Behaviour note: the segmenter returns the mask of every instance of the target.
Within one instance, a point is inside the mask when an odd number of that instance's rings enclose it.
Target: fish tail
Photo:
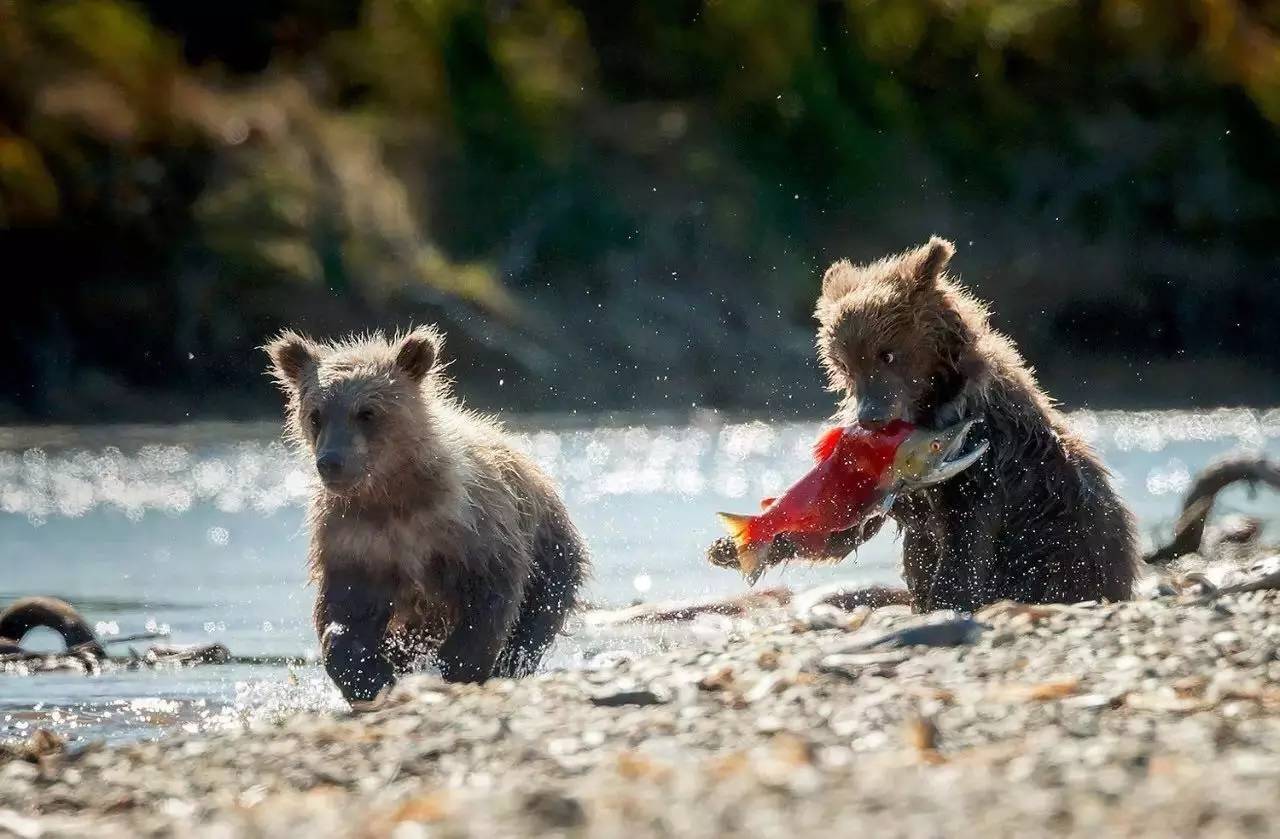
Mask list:
[[[737,551],[739,568],[750,584],[754,584],[764,570],[764,546],[753,544],[752,533],[751,534],[754,517],[740,514],[718,513],[717,515],[728,531]]]
[[[748,515],[727,513],[721,512],[716,515],[728,531],[731,537],[740,553],[745,550],[750,542],[753,517]]]

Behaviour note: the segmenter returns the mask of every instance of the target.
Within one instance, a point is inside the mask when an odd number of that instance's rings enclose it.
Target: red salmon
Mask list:
[[[762,501],[763,511],[756,516],[719,513],[736,546],[739,568],[752,584],[763,571],[769,548],[776,536],[784,533],[803,555],[819,557],[832,534],[857,526],[875,509],[888,506],[897,492],[946,480],[973,464],[987,450],[985,440],[970,453],[954,460],[973,421],[966,421],[938,431],[920,429],[899,419],[875,431],[856,426],[826,430],[813,450],[817,464],[780,497]]]

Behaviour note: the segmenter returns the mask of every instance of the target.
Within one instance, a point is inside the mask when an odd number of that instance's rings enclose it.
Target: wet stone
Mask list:
[[[480,837],[526,835],[609,837],[811,835],[939,836],[964,831],[990,837],[1142,835],[1266,835],[1280,778],[1279,593],[1265,591],[1198,604],[1175,600],[1044,609],[1004,607],[981,616],[990,627],[962,646],[865,647],[868,639],[957,622],[958,617],[878,610],[860,615],[857,627],[795,631],[795,616],[778,608],[737,624],[732,636],[691,642],[675,650],[479,687],[456,687],[436,679],[406,680],[392,694],[400,699],[371,714],[299,713],[279,725],[100,749],[80,756],[50,752],[43,761],[0,760],[0,835],[9,821],[36,835],[117,838],[154,835],[322,837],[354,835]],[[5,741],[8,755],[26,740]]]
[[[593,694],[590,698],[591,703],[598,706],[607,707],[636,706],[658,705],[666,701],[665,697],[650,689],[631,689],[621,688],[612,690],[604,690]]]

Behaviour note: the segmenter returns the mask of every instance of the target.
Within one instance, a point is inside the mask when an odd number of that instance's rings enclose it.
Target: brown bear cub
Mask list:
[[[287,396],[287,433],[312,456],[321,482],[310,500],[310,571],[318,590],[314,616],[327,672],[349,701],[374,699],[395,677],[432,653],[445,679],[478,683],[492,676],[511,677],[532,673],[575,604],[589,562],[586,549],[551,481],[512,441],[496,422],[469,412],[452,396],[438,364],[442,338],[433,329],[419,328],[388,341],[380,335],[324,344],[287,331],[266,346],[276,379]]]
[[[971,610],[1003,598],[1032,603],[1128,599],[1136,572],[1136,546],[1132,518],[1108,482],[1108,472],[1090,447],[1073,433],[1010,341],[989,325],[987,308],[945,273],[955,246],[937,236],[921,247],[865,266],[839,261],[827,269],[816,311],[819,352],[833,388],[846,394],[841,410],[844,420],[875,428],[898,417],[931,428],[965,417],[981,418],[967,442],[970,447],[985,437],[990,444],[987,456],[951,481],[899,498],[890,512],[904,532],[903,576],[917,608]],[[834,536],[832,550],[845,553],[875,530]]]

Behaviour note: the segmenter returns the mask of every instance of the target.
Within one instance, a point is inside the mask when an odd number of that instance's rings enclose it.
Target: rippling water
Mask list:
[[[263,426],[193,426],[189,428],[45,430],[38,446],[24,433],[0,432],[0,602],[30,594],[54,594],[75,603],[105,636],[167,630],[175,643],[220,641],[241,658],[274,657],[314,660],[315,644],[308,617],[312,594],[305,583],[302,508],[312,478],[306,465]],[[774,494],[806,469],[816,423],[727,422],[709,415],[689,423],[576,428],[565,419],[523,429],[522,442],[557,480],[594,553],[595,569],[588,599],[607,604],[740,592],[744,585],[735,574],[708,566],[701,558],[704,547],[720,534],[714,511],[754,509],[757,498]],[[0,676],[0,738],[47,725],[76,736],[134,737],[235,724],[245,718],[341,705],[317,666],[238,663],[220,667],[82,675]],[[1071,420],[1102,452],[1147,535],[1167,526],[1194,471],[1218,455],[1242,448],[1280,454],[1280,411],[1223,410],[1210,412],[1075,413]],[[836,568],[788,568],[781,581],[800,588],[838,578],[888,582],[894,578],[900,544],[888,528],[853,559]],[[599,651],[677,643],[688,635],[579,630],[556,646],[547,666],[570,666]],[[1224,496],[1224,507],[1262,514],[1279,509],[1274,498],[1251,500],[1241,490]],[[50,636],[31,641],[55,649]]]

